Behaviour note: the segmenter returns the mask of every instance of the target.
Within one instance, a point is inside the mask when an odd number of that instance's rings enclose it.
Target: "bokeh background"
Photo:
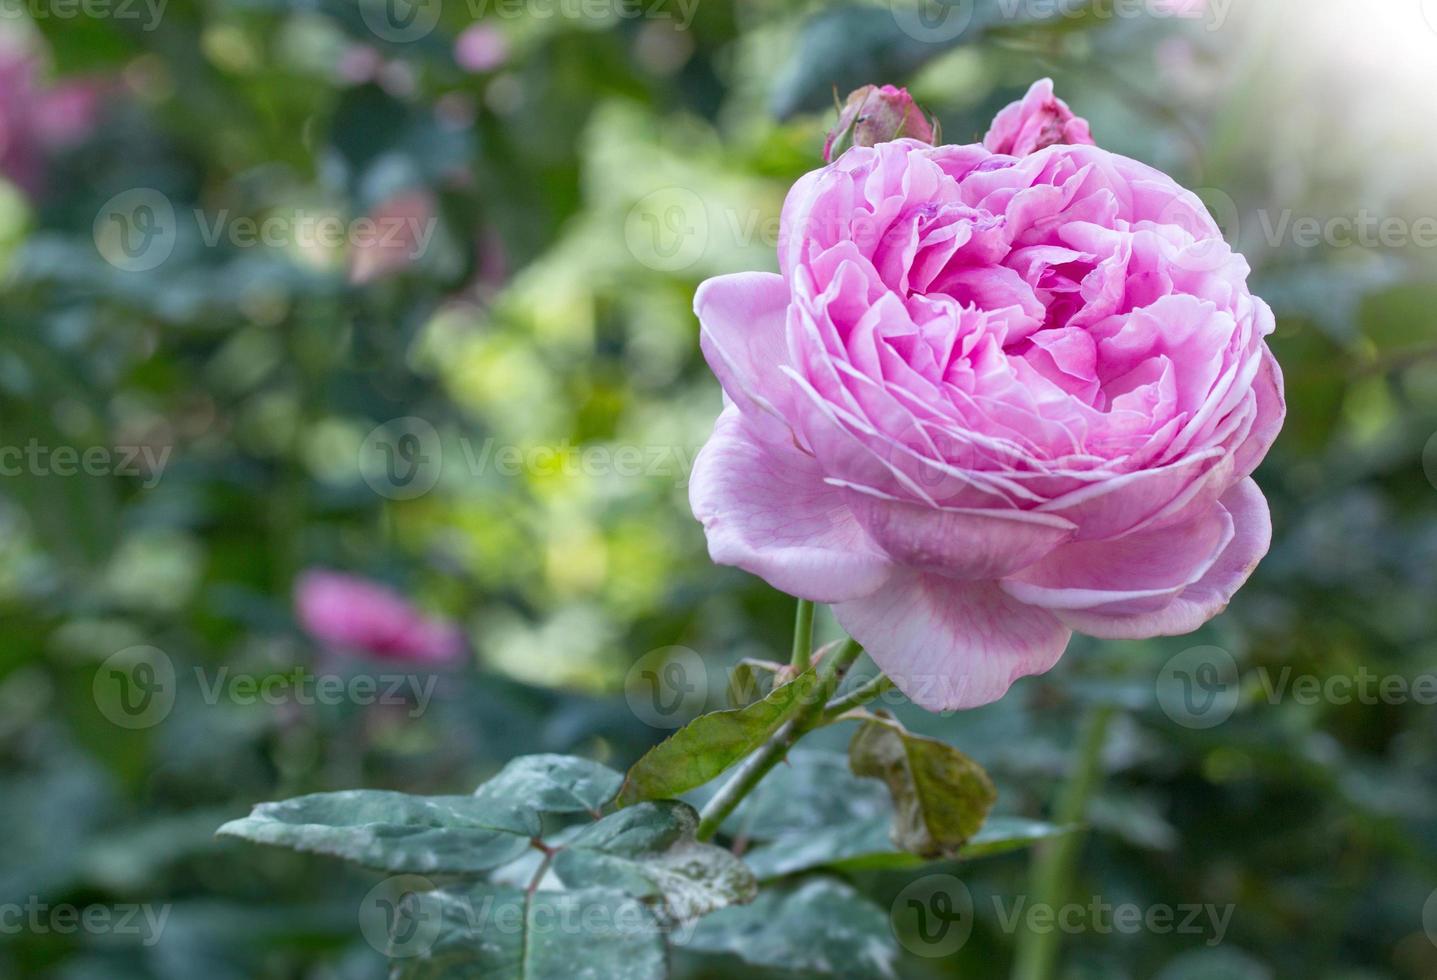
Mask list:
[[[1288,379],[1289,423],[1258,478],[1274,508],[1274,551],[1226,614],[1191,638],[1075,645],[1058,669],[983,710],[937,718],[895,707],[913,728],[950,739],[991,769],[1007,815],[1049,815],[1086,717],[1112,712],[1072,899],[1229,909],[1225,932],[1081,927],[1062,937],[1062,977],[1413,980],[1437,976],[1437,125],[1437,3],[1420,0],[992,0],[862,5],[742,0],[183,0],[4,0],[0,52],[0,908],[150,909],[164,928],[62,928],[52,913],[0,915],[0,976],[65,980],[379,979],[386,966],[359,931],[355,909],[375,879],[323,860],[214,840],[213,829],[262,800],[358,786],[463,794],[517,753],[573,751],[622,767],[694,710],[723,706],[726,670],[744,656],[783,657],[793,602],[739,571],[711,566],[686,501],[687,471],[721,404],[699,352],[690,298],[707,275],[773,267],[778,211],[789,183],[816,164],[835,96],[866,82],[906,83],[952,143],[979,139],[994,111],[1047,74],[1104,145],[1161,167],[1203,195],[1279,316],[1272,345]],[[294,584],[311,567],[379,581],[463,630],[466,650],[440,667],[328,648],[295,618]],[[1019,939],[991,900],[1026,893],[1030,855],[1020,853],[949,866],[976,896],[972,938],[947,957],[904,954],[903,977],[1005,977]],[[850,875],[881,907],[924,870]],[[680,976],[733,976],[738,961],[691,956]],[[373,692],[355,679],[414,681],[427,696]],[[1195,703],[1166,677],[1202,681]],[[318,694],[318,677],[342,679],[341,696]]]

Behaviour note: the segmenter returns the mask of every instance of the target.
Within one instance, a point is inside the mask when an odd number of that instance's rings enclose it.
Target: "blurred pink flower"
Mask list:
[[[375,207],[367,217],[369,224],[362,229],[357,221],[349,259],[349,280],[355,284],[365,284],[395,273],[419,260],[432,240],[437,222],[436,203],[431,192],[422,187],[398,193]]]
[[[933,130],[928,120],[906,89],[888,85],[867,85],[850,93],[841,111],[834,129],[828,134],[823,151],[825,162],[830,162],[836,154],[851,146],[868,146],[901,138],[911,138],[931,143],[933,139]]]
[[[95,127],[106,85],[95,81],[74,81],[47,87],[39,79],[40,60],[37,55],[12,44],[0,44],[0,173],[32,197],[38,196],[44,187],[48,158],[53,152],[80,141]]]
[[[316,640],[329,647],[345,651],[365,652],[384,658],[421,663],[447,663],[463,656],[466,642],[460,629],[449,620],[427,617],[403,597],[387,587],[365,579],[321,569],[311,569],[299,577],[294,590],[295,609],[301,627]]]
[[[454,48],[455,59],[459,66],[469,73],[485,73],[493,71],[502,66],[508,59],[509,49],[507,38],[502,31],[490,24],[476,23],[462,32],[456,40]]]
[[[990,152],[1015,156],[1025,156],[1052,145],[1094,145],[1087,121],[1073,114],[1066,103],[1056,97],[1052,80],[1045,78],[1034,83],[1021,101],[1013,103],[998,113],[982,143]]]

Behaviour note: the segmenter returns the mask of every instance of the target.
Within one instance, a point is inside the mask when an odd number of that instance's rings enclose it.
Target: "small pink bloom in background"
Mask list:
[[[1076,631],[1104,639],[1187,634],[1221,612],[1267,551],[1272,533],[1267,503],[1251,477],[1279,432],[1285,413],[1281,373],[1266,343],[1274,315],[1248,288],[1249,266],[1227,244],[1201,200],[1156,169],[1092,145],[1085,126],[1042,83],[997,119],[988,145],[934,146],[908,139],[853,149],[793,185],[782,210],[777,273],[740,273],[709,279],[695,295],[703,353],[724,388],[726,405],[694,468],[689,495],[715,561],[744,568],[789,594],[833,605],[836,618],[914,702],[934,710],[974,707],[1000,698],[1017,678],[1050,670]]]
[[[1094,145],[1087,121],[1074,115],[1066,104],[1054,95],[1054,87],[1051,79],[1042,79],[1033,84],[1023,99],[1005,108],[997,115],[982,144],[991,152],[1017,156],[1024,156],[1055,144]]]
[[[452,662],[464,655],[465,641],[462,632],[450,621],[425,616],[402,596],[387,587],[362,578],[314,568],[304,573],[297,581],[294,592],[295,609],[301,627],[316,640],[330,648],[348,652],[363,652],[390,659],[433,664]]]
[[[836,154],[851,146],[869,146],[901,138],[911,138],[931,143],[933,137],[932,125],[906,90],[890,85],[869,85],[853,91],[845,101],[834,129],[829,133],[824,146],[824,161],[830,163]]]
[[[355,239],[351,244],[348,279],[356,285],[365,284],[396,273],[418,261],[432,241],[438,218],[434,195],[426,189],[417,188],[394,195],[373,209],[368,216],[370,224],[366,229],[367,233],[361,236],[356,223]]]
[[[491,24],[476,23],[463,31],[455,41],[454,54],[458,66],[470,73],[487,73],[502,67],[508,59],[509,49],[507,38],[503,32]]]
[[[96,125],[108,85],[92,80],[73,81],[47,87],[40,80],[41,61],[37,55],[13,44],[0,43],[0,173],[33,198],[43,192],[48,159],[52,154],[84,139]]]

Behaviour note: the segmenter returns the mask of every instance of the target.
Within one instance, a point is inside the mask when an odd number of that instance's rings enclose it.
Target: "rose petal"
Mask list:
[[[778,369],[786,360],[785,320],[789,301],[788,290],[781,276],[770,273],[747,272],[716,277],[703,282],[695,294],[694,309],[701,325],[700,346],[705,357],[728,396],[746,410],[768,438],[778,440],[787,428],[781,418],[789,382]]]
[[[882,587],[871,596],[833,606],[837,619],[908,698],[920,706],[935,711],[973,708],[1000,699],[1018,678],[1051,670],[1065,649],[1071,633],[1051,612],[1020,603],[990,582],[960,582],[910,569],[896,570]]]
[[[1081,541],[1064,545],[1040,561],[1001,582],[1005,592],[1026,603],[1055,610],[1084,610],[1114,614],[1157,611],[1189,586],[1201,580],[1227,548],[1236,534],[1233,519],[1222,506],[1216,505],[1182,523],[1102,541]]]
[[[789,594],[819,602],[837,602],[865,596],[878,589],[889,573],[889,562],[866,535],[845,504],[843,492],[824,483],[824,475],[812,458],[793,448],[762,442],[738,407],[730,405],[720,416],[713,435],[695,461],[690,488],[691,507],[706,530],[710,554],[715,563],[739,566]]]
[[[1186,588],[1158,611],[1123,615],[1089,611],[1064,610],[1054,613],[1074,631],[1105,639],[1132,639],[1185,634],[1193,631],[1223,611],[1232,597],[1248,578],[1267,551],[1271,540],[1271,523],[1267,503],[1254,482],[1248,477],[1221,497],[1220,503],[1231,516],[1234,527],[1233,539],[1200,580]]]

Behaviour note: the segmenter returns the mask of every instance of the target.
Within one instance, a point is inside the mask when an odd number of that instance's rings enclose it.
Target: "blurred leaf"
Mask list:
[[[699,717],[645,754],[629,771],[618,799],[619,806],[627,806],[642,800],[674,798],[706,783],[759,747],[774,734],[793,707],[805,699],[815,697],[816,671],[811,668],[790,682],[775,689],[763,699],[745,707],[714,712]]]
[[[750,965],[857,980],[896,976],[895,967],[899,955],[887,914],[848,885],[831,879],[816,879],[789,889],[767,890],[749,906],[722,910],[702,920],[682,947],[697,952],[734,955]]]
[[[820,867],[838,868],[847,871],[908,868],[923,865],[927,859],[911,852],[895,849],[892,836],[892,818],[884,816],[838,825],[816,831],[780,837],[746,853],[743,858],[760,879],[774,878]],[[953,856],[961,860],[997,855],[1020,849],[1067,832],[1064,828],[1041,822],[1011,817],[993,817]]]
[[[582,830],[560,851],[554,863],[556,873],[571,887],[612,887],[654,906],[661,923],[669,924],[685,922],[719,908],[753,900],[758,885],[751,871],[727,850],[694,840],[699,817],[692,807],[677,801],[647,802],[623,809]]]
[[[892,831],[893,842],[905,850],[926,857],[952,856],[979,831],[996,798],[996,790],[986,772],[975,762],[955,748],[944,743],[910,733],[891,718],[877,716],[861,725],[850,743],[850,762],[855,774],[883,780],[888,786],[896,808]]]

